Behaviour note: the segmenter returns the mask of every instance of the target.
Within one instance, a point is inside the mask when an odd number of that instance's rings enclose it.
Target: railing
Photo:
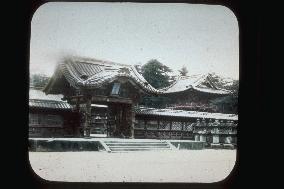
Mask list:
[[[212,125],[212,123],[197,123],[193,121],[177,120],[164,120],[160,118],[155,120],[153,119],[136,119],[135,121],[134,138],[142,138],[165,139],[190,139],[188,140],[194,139],[194,135],[203,135],[207,137],[211,137],[214,135],[231,136],[235,137],[237,133],[236,126],[238,125],[229,123],[224,123]]]
[[[137,138],[141,138],[162,139],[194,139],[194,137],[192,131],[193,130],[191,122],[178,120],[166,120],[160,119],[152,120],[140,119],[136,119],[135,127],[134,132],[134,137]]]
[[[194,139],[194,137],[192,131],[185,131],[179,130],[181,131],[173,130],[168,130],[150,129],[141,129],[135,128],[134,130],[134,134],[135,138],[141,138],[158,139]]]

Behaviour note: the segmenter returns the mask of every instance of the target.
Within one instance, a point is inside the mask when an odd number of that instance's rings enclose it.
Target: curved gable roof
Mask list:
[[[109,61],[105,61],[97,59],[84,58],[78,57],[74,57],[65,60],[58,65],[54,74],[45,88],[43,92],[57,94],[58,90],[54,90],[53,87],[63,76],[67,81],[70,85],[76,89],[85,88],[90,89],[95,88],[99,88],[106,83],[109,83],[121,77],[125,77],[129,79],[130,82],[134,83],[147,93],[152,94],[164,94],[175,93],[185,91],[191,89],[202,92],[207,93],[214,94],[218,94],[222,95],[231,93],[230,91],[223,89],[218,89],[215,84],[211,80],[210,74],[201,75],[183,76],[179,77],[173,84],[168,87],[161,89],[156,89],[149,84],[142,75],[138,73],[135,67],[131,65],[117,63]]]
[[[52,78],[53,78],[48,84],[45,88],[44,91],[48,93],[52,92],[52,87],[59,77],[63,75],[71,86],[75,88],[98,88],[107,82],[111,82],[121,77],[125,77],[135,83],[145,91],[145,92],[157,94],[162,93],[153,87],[145,80],[143,76],[139,74],[134,66],[95,59],[81,58],[71,58],[73,59],[66,60],[58,65],[55,73]]]
[[[191,89],[193,89],[197,91],[215,94],[228,94],[231,92],[230,91],[222,89],[218,89],[215,85],[211,80],[210,78],[210,74],[204,74],[206,75],[201,75],[183,76],[179,77],[173,84],[168,87],[162,89],[160,90],[164,92],[162,93],[173,93],[185,91]]]

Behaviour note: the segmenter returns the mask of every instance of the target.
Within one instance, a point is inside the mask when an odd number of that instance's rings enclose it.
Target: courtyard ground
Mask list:
[[[143,152],[118,153],[96,152],[29,152],[30,164],[37,175],[44,179],[54,181],[90,182],[197,182],[208,183],[220,181],[226,178],[230,173],[235,165],[236,155],[236,150],[221,150],[206,149],[202,150],[186,150],[154,152],[149,151]]]

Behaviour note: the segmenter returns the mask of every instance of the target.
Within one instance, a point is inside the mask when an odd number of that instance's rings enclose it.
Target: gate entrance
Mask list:
[[[132,104],[126,103],[111,102],[104,104],[91,104],[91,112],[89,129],[91,137],[111,137],[126,138],[130,138],[134,136],[134,114]]]
[[[97,137],[107,137],[108,135],[107,131],[108,113],[108,106],[106,105],[95,104],[91,104],[91,119],[90,132],[90,136]]]

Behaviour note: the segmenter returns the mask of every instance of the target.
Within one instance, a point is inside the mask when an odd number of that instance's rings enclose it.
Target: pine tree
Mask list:
[[[168,74],[168,73],[173,71],[168,67],[157,60],[156,59],[152,59],[142,66],[142,74],[147,81],[154,87],[158,89],[163,88],[169,86],[170,82],[169,81],[170,77]]]

